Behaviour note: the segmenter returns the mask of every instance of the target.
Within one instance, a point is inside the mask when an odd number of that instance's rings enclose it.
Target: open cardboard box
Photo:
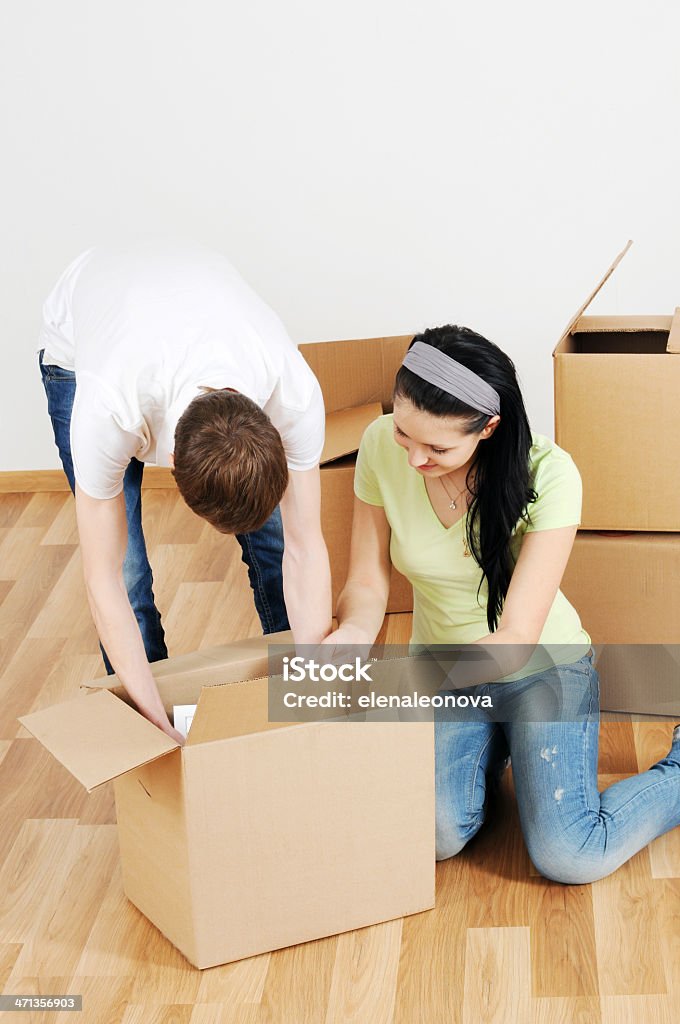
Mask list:
[[[582,529],[594,530],[680,531],[680,357],[680,308],[671,316],[584,316],[584,311],[629,249],[630,241],[567,327],[554,350],[555,414],[555,434],[557,443],[571,454],[582,475],[584,488]]]
[[[293,723],[269,723],[267,667],[268,643],[289,644],[291,634],[275,634],[155,663],[152,669],[165,704],[199,703],[187,744],[181,749],[120,698],[114,676],[71,700],[20,718],[23,724],[89,791],[114,779],[124,889],[129,898],[197,968],[205,968],[434,907],[434,751],[432,723],[320,721]]]
[[[363,431],[373,419],[392,409],[392,392],[395,377],[412,336],[315,343],[300,346],[301,352],[319,380],[327,412],[326,427],[326,443],[321,462],[321,522],[329,553],[333,588],[333,608],[346,579],[349,561],[353,502],[353,481],[356,456]],[[408,581],[392,567],[387,612],[407,612],[413,609],[412,588]]]

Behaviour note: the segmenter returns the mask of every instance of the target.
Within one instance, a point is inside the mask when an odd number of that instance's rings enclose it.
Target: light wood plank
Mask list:
[[[62,1018],[68,1023],[70,1019],[76,1024],[120,1024],[130,1002],[132,983],[132,979],[127,976],[119,978],[104,978],[80,976],[76,975],[69,982],[70,989],[73,993],[82,995],[83,1007],[82,1014],[68,1016],[61,1013],[57,1019],[58,1023]]]
[[[0,580],[0,607],[5,599],[12,589],[14,585],[15,581],[13,580]]]
[[[87,792],[69,774],[36,740],[28,739],[13,742],[0,765],[0,820],[2,824],[0,831],[0,863],[2,863],[26,820],[32,818],[79,818],[87,800]]]
[[[562,885],[543,879],[530,889],[530,922],[533,954],[532,959],[533,992],[535,996],[558,996],[575,998],[599,995],[594,920],[590,886],[572,886]]]
[[[168,637],[172,637],[172,651],[174,655],[191,652],[196,649],[196,638],[199,637],[198,647],[202,639],[202,632],[223,592],[222,583],[183,583],[179,585],[165,621],[165,629]]]
[[[491,804],[486,822],[478,834],[463,851],[468,865],[470,893],[467,922],[469,928],[482,928],[487,926],[506,927],[530,924],[529,897],[533,884],[530,873],[530,862],[520,828],[512,781],[512,773],[510,768],[504,773],[497,797]]]
[[[348,1024],[354,1022],[370,1021],[374,1024],[392,1024],[401,946],[402,923],[400,919],[379,925],[340,935],[338,939],[325,1024]]]
[[[655,905],[658,909],[658,924],[661,940],[663,961],[668,992],[673,996],[677,1019],[678,1002],[680,998],[680,879],[667,879],[654,882]]]
[[[273,952],[261,1002],[261,1020],[267,1024],[283,1024],[287,1021],[295,1021],[301,1024],[319,1024],[325,1020],[331,988],[338,938],[331,937]]]
[[[133,978],[140,962],[155,949],[156,945],[166,941],[148,919],[137,910],[127,899],[123,891],[120,862],[116,861],[112,868],[108,883],[89,937],[74,970],[77,975],[107,978],[126,977]]]
[[[460,1024],[461,1020],[465,967],[466,922],[469,902],[469,881],[468,862],[462,855],[436,864],[436,901],[434,909],[404,919],[402,929],[402,946],[395,999],[394,1024],[411,1024],[427,1008],[429,1019],[446,1021],[450,1024]]]
[[[223,1004],[238,1005],[247,1004],[260,1005],[270,962],[270,954],[265,954],[226,965],[201,971],[201,980],[197,1000],[200,1004]]]
[[[0,765],[11,745],[12,741],[10,740],[0,740]]]
[[[28,975],[69,975],[73,973],[93,924],[106,888],[107,880],[118,857],[118,847],[115,827],[110,825],[90,826],[76,825],[64,856],[53,862],[54,871],[50,886],[52,898],[42,900],[36,908],[35,925],[25,943],[14,969]]]
[[[77,827],[77,821],[69,819],[31,819],[23,822],[16,839],[0,869],[0,943],[25,943],[37,927],[36,907],[43,905],[53,898],[56,881],[54,873],[56,865],[70,854],[72,841]]]
[[[16,522],[16,527],[42,527],[46,529],[50,526],[63,506],[68,500],[68,493],[56,493],[38,492],[33,494]]]
[[[179,1004],[156,1006],[152,1004],[141,1004],[137,1003],[128,1006],[122,1019],[122,1024],[190,1024],[192,1013],[192,1006]]]
[[[249,586],[245,564],[234,561],[221,587],[216,593],[216,597],[202,635],[201,646],[207,646],[227,642],[240,636],[252,636],[261,635],[262,629],[255,607],[252,592]]]
[[[45,530],[44,526],[30,526],[26,527],[14,526],[11,531],[6,531],[6,535],[0,545],[0,573],[4,579],[13,581],[17,579],[30,568],[37,547],[44,536]]]
[[[0,992],[8,992],[6,987],[7,981],[13,970],[17,959],[21,951],[21,943],[0,943]]]
[[[205,1003],[197,1003],[194,1008],[189,1024],[259,1024],[263,1020],[260,1007],[256,1005]]]
[[[640,772],[646,770],[667,755],[670,749],[674,722],[656,720],[634,720],[633,729]],[[680,828],[674,828],[650,843],[649,852],[652,877],[657,878],[680,878]]]
[[[651,877],[648,847],[645,848],[612,874],[591,885],[600,992],[601,996],[666,995],[667,987],[663,964],[662,949],[663,944],[659,929],[658,889]],[[616,776],[605,776],[606,781],[609,785],[618,780]],[[635,941],[630,941],[630,935],[635,935]]]
[[[64,639],[51,638],[34,640],[26,638],[18,647],[0,680],[0,736],[10,739],[17,736],[20,726],[17,720],[18,716],[26,714],[39,700],[45,683],[58,660],[64,645]]]
[[[522,927],[470,928],[467,932],[465,978],[463,1000],[463,1024],[524,1024],[531,1018],[531,978],[530,929]]]
[[[638,772],[638,764],[634,738],[631,722],[627,715],[627,720],[607,722],[607,729],[600,731],[599,749],[598,772],[604,774],[632,774]]]
[[[18,489],[11,493],[4,493],[0,498],[0,528],[12,527],[16,524],[31,499],[31,493],[23,493],[22,489]],[[2,474],[0,474],[0,481],[2,478]]]
[[[668,996],[655,995],[629,995],[627,996],[604,996],[601,1001],[602,1013],[602,1024],[672,1024],[673,1020],[677,1020],[677,1007]]]
[[[44,605],[50,596],[55,585],[73,555],[73,547],[57,545],[38,549],[30,568],[14,585],[0,607],[0,672],[4,671]]]
[[[41,542],[43,545],[60,544],[67,544],[78,545],[79,539],[75,511],[75,502],[72,498],[66,500],[55,517],[50,527],[46,530]]]
[[[531,1024],[601,1024],[600,1000],[596,997],[541,997],[533,999]]]

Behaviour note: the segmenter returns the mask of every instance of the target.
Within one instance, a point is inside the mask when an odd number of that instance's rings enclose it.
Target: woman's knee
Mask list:
[[[585,855],[582,846],[569,841],[568,837],[556,835],[551,836],[543,835],[538,837],[525,836],[529,856],[536,870],[544,877],[555,882],[574,885],[588,884],[598,880],[611,872],[615,866],[607,866],[603,858]]]
[[[435,853],[437,861],[445,860],[457,855],[477,832],[482,825],[483,819],[481,818],[465,823],[453,820],[442,821],[440,817],[437,817],[435,835]]]

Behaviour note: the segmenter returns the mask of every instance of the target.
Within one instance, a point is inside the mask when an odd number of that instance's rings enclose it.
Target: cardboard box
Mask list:
[[[680,714],[680,645],[657,645],[613,644],[595,648],[595,664],[600,676],[600,704],[603,711],[631,713],[637,715],[650,715],[655,717],[672,716],[676,719]]]
[[[680,535],[635,533],[610,535],[579,531],[560,588],[578,612],[585,627],[595,644],[680,644]]]
[[[555,416],[555,435],[557,443],[571,454],[582,475],[584,487],[582,528],[590,530],[680,531],[680,400],[680,309],[672,316],[586,316],[582,314],[630,247],[630,241],[567,327],[554,350]]]
[[[21,722],[89,790],[114,779],[124,888],[128,897],[196,967],[204,968],[429,909],[434,905],[434,763],[432,723],[342,722],[268,723],[267,679],[253,678],[267,672],[267,642],[290,642],[290,634],[277,634],[160,662],[152,666],[165,704],[199,702],[187,745],[181,749],[116,695],[115,677],[70,701],[23,717]]]
[[[577,610],[595,645],[597,666],[601,679],[601,706],[603,710],[632,712],[649,715],[680,715],[680,535],[659,533],[598,534],[579,531],[562,584],[561,589]]]
[[[346,580],[348,567],[354,497],[353,480],[356,456],[363,431],[372,420],[392,409],[392,392],[395,377],[412,336],[393,337],[308,344],[300,346],[300,350],[319,380],[327,409],[326,444],[322,457],[321,476],[321,522],[329,553],[333,591],[333,610]],[[387,613],[408,612],[413,610],[412,585],[393,567],[387,609]]]
[[[329,413],[355,406],[360,406],[378,402],[386,413],[391,411],[394,379],[414,335],[403,335],[390,337],[313,343],[300,345],[300,351],[318,379],[323,393],[326,410]]]

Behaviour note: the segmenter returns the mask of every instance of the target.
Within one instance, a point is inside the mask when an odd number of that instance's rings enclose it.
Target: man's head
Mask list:
[[[288,482],[288,470],[281,437],[267,416],[255,402],[236,391],[205,389],[205,393],[194,399],[181,416],[176,427],[173,472],[179,491],[189,507],[222,533],[247,533],[262,527],[282,498]]]

